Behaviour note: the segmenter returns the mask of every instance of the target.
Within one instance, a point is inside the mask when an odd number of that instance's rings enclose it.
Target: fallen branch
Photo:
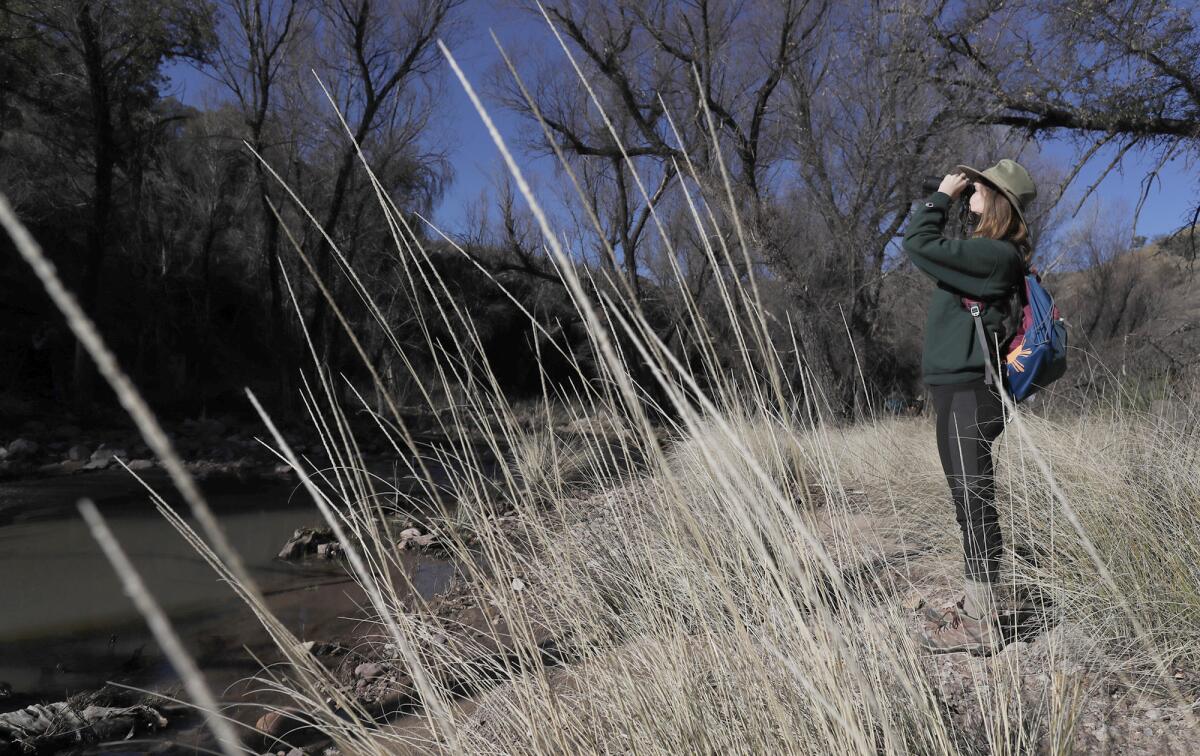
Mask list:
[[[48,704],[34,704],[13,712],[0,714],[0,756],[37,754],[53,752],[75,745],[115,739],[128,739],[139,731],[154,731],[166,727],[167,719],[155,708],[145,705],[119,707],[88,705],[81,709],[69,702],[57,702]]]

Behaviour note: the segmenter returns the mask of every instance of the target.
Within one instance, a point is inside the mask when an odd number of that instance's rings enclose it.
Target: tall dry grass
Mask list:
[[[413,676],[427,732],[419,736],[374,727],[366,710],[300,648],[245,577],[212,519],[203,537],[162,503],[163,513],[234,586],[278,642],[286,666],[260,676],[261,684],[286,695],[341,753],[390,753],[404,749],[478,753],[921,753],[1069,751],[1083,691],[1080,677],[1050,666],[1050,683],[1031,698],[1010,662],[973,667],[972,727],[949,711],[942,682],[909,637],[912,595],[959,578],[959,544],[928,418],[882,418],[843,428],[796,408],[814,406],[815,383],[784,384],[780,352],[769,336],[753,280],[719,279],[722,310],[706,313],[683,292],[683,305],[701,344],[716,318],[732,331],[743,364],[735,381],[712,351],[693,369],[682,365],[658,339],[632,299],[619,296],[621,279],[594,290],[566,250],[452,55],[443,48],[541,227],[546,247],[590,332],[602,377],[588,382],[577,363],[577,393],[514,408],[484,362],[473,324],[434,273],[406,279],[413,292],[433,293],[439,319],[466,338],[444,350],[435,376],[419,375],[393,343],[421,397],[456,397],[442,426],[447,444],[419,448],[377,375],[374,398],[348,387],[410,475],[424,484],[422,499],[438,513],[438,532],[457,560],[475,565],[479,600],[497,608],[512,636],[506,683],[480,671],[478,708],[460,709],[433,668],[444,662],[431,649],[426,614],[407,610],[392,586],[400,567],[382,500],[399,488],[367,472],[341,402],[342,385],[315,359],[303,400],[332,464],[318,471],[298,458],[251,395],[279,457],[295,470],[322,517],[337,532],[393,660]],[[1099,404],[1055,420],[1017,409],[998,447],[997,481],[1013,579],[1044,601],[1047,623],[1069,620],[1087,626],[1099,647],[1142,685],[1181,696],[1169,673],[1174,665],[1194,662],[1200,626],[1196,422],[1168,429],[1148,416]],[[689,163],[679,166],[700,240],[727,238],[712,231],[717,216],[737,218],[731,192],[709,196]],[[650,367],[678,418],[655,425],[614,338],[619,333]],[[402,261],[427,262],[421,236],[375,182]],[[715,268],[752,254],[738,225],[737,246],[704,248]],[[333,240],[328,240],[352,285],[386,332],[387,326]],[[548,667],[541,642],[549,631],[571,663]],[[197,511],[207,511],[181,465],[172,470]],[[156,433],[149,410],[132,399],[127,403],[149,437]],[[511,511],[518,527],[498,524],[497,510]],[[16,220],[0,205],[0,217],[12,231]],[[73,313],[72,326],[87,331],[82,313]],[[334,306],[349,339],[355,334]],[[434,462],[450,479],[434,479]]]

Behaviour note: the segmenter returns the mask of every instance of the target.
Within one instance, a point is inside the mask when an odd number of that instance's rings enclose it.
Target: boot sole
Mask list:
[[[923,647],[924,650],[935,655],[941,655],[959,653],[965,653],[975,657],[989,657],[994,655],[998,649],[988,648],[973,647],[937,648]]]
[[[973,656],[991,656],[1001,650],[1002,646],[996,645],[991,646],[975,644],[960,644],[956,646],[936,646],[929,644],[918,638],[918,643],[919,647],[928,652],[935,654],[968,653]]]

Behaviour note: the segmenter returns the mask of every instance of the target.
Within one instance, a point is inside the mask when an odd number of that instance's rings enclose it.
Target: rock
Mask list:
[[[87,469],[106,469],[111,463],[114,455],[113,450],[102,445],[92,453],[86,466]]]
[[[342,655],[349,653],[349,649],[335,642],[328,642],[306,641],[296,645],[299,651],[309,653],[315,657]]]
[[[408,528],[401,531],[399,535],[401,541],[399,545],[402,549],[411,546],[425,547],[430,545],[436,538],[431,534],[422,534],[420,530],[416,528]]]
[[[90,458],[88,466],[89,469],[103,469],[108,467],[115,458],[127,459],[127,455],[124,449],[116,448],[110,448],[103,444],[93,452]]]
[[[5,460],[8,456],[8,452],[6,447],[0,445],[0,460]]]
[[[519,578],[515,578],[512,582],[511,586],[514,592],[520,592],[524,590],[526,586],[523,580]]]
[[[81,444],[77,444],[69,448],[67,455],[69,460],[74,461],[84,461],[89,459],[91,455],[91,451],[88,446]]]
[[[304,714],[298,709],[290,708],[283,711],[273,711],[264,715],[257,720],[255,727],[263,733],[263,744],[272,747],[283,744],[277,743],[278,739],[284,739],[293,745],[310,743],[323,738],[323,734],[302,718]]]
[[[384,673],[385,669],[382,664],[366,662],[358,665],[354,671],[354,677],[367,680],[376,678],[380,676]]]
[[[73,473],[86,468],[88,463],[82,460],[65,460],[60,465],[61,470],[65,473]]]
[[[136,459],[129,462],[128,464],[129,470],[136,471],[146,470],[154,467],[154,462],[147,459]]]
[[[331,530],[327,528],[318,528],[304,527],[296,529],[291,537],[278,554],[277,558],[285,560],[292,560],[299,559],[307,555],[318,553],[319,547],[323,544],[336,543]]]
[[[1074,622],[1062,622],[1039,636],[1026,648],[1026,664],[1041,669],[1056,669],[1073,674],[1080,674],[1089,671],[1096,671],[1112,667],[1114,663],[1105,653],[1096,640],[1090,636],[1085,626]]]
[[[98,448],[94,450],[90,456],[89,461],[93,462],[110,461],[113,456],[113,450],[103,443]]]
[[[7,448],[8,456],[15,458],[31,455],[37,451],[39,447],[36,442],[23,438],[18,438],[9,444]]]

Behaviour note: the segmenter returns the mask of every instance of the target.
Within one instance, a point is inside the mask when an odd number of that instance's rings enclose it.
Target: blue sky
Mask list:
[[[463,230],[468,206],[488,189],[501,164],[499,153],[459,83],[447,69],[442,121],[447,129],[438,136],[447,145],[456,178],[435,212],[434,219],[447,233]],[[507,50],[549,45],[552,50],[558,45],[539,18],[503,7],[492,0],[468,0],[467,11],[471,25],[450,48],[470,82],[482,89],[488,69],[501,60],[488,33],[491,28]],[[1181,156],[1166,164],[1152,187],[1140,215],[1135,233],[1149,237],[1174,230],[1190,220],[1189,209],[1198,187],[1195,171],[1187,169]],[[1131,217],[1140,195],[1142,179],[1157,161],[1158,155],[1144,151],[1130,151],[1119,165],[1102,182],[1095,193],[1106,215],[1119,211]],[[186,102],[197,104],[221,95],[218,85],[186,65],[173,65],[168,68],[173,93]],[[1096,154],[1075,180],[1066,197],[1071,209],[1114,157],[1116,151],[1111,146]],[[1064,167],[1072,164],[1076,149],[1065,138],[1043,139],[1042,155]],[[494,107],[490,113],[510,145],[525,126],[512,115]],[[527,156],[518,156],[534,179],[548,175],[553,168],[547,157],[531,162]],[[1086,207],[1078,216],[1082,220],[1087,212]]]

